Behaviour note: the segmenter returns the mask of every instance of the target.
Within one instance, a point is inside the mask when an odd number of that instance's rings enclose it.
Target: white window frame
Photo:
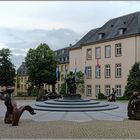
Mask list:
[[[95,57],[96,59],[100,59],[101,57],[101,47],[96,47],[95,50]]]
[[[105,58],[111,58],[111,45],[107,45],[106,47],[105,45]]]
[[[87,85],[86,92],[86,96],[91,97],[92,95],[92,85]]]
[[[121,85],[115,85],[116,96],[118,97],[122,96],[122,89]]]
[[[110,64],[106,64],[105,67],[105,78],[110,78],[111,76],[111,65]]]
[[[122,35],[124,33],[124,29],[120,28],[122,29],[119,29],[119,35]]]
[[[101,93],[101,86],[99,85],[95,85],[95,94],[97,98],[98,96],[98,94]]]
[[[86,78],[88,79],[92,79],[92,67],[90,66],[86,66],[86,71],[87,75]]]
[[[122,56],[122,44],[120,43],[116,44],[115,45],[115,56],[118,57]]]
[[[122,72],[122,67],[121,63],[117,63],[119,64],[115,64],[115,77],[117,78],[121,78]]]
[[[105,95],[108,96],[111,94],[111,86],[109,85],[105,85]]]
[[[97,79],[101,78],[101,66],[97,68],[97,66],[95,66],[95,78]],[[98,72],[97,70],[98,68]]]

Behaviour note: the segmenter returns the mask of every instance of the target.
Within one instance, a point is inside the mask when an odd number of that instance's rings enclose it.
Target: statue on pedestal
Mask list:
[[[68,89],[68,93],[71,94],[76,94],[76,84],[75,75],[74,77],[73,72],[70,72],[70,76],[66,79],[66,81]]]
[[[116,95],[115,97],[116,92],[114,88],[112,88],[112,92],[108,97],[108,101],[113,102],[117,101],[116,100]]]

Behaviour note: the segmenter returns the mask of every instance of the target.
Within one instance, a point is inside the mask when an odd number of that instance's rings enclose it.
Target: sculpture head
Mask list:
[[[70,76],[74,75],[73,74],[72,70],[71,72],[70,70]]]

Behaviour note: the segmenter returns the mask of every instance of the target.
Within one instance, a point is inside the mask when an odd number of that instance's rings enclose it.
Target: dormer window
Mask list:
[[[124,32],[126,28],[119,28],[119,35],[125,34],[124,33]]]
[[[126,24],[125,20],[123,23]]]
[[[124,31],[124,29],[119,29],[119,34],[122,35]]]
[[[104,35],[104,33],[99,33],[98,35],[99,39],[102,39]]]

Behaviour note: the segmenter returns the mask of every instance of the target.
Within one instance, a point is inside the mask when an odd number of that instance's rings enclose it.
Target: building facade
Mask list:
[[[75,60],[76,64],[77,70],[86,71],[85,76],[85,95],[90,98],[96,98],[98,93],[102,93],[106,95],[110,94],[112,88],[115,88],[117,92],[116,96],[123,96],[125,88],[129,71],[134,63],[140,61],[140,12],[130,14],[110,20],[101,27],[90,31],[81,39],[70,49],[70,68],[73,69],[75,68]]]
[[[28,76],[27,69],[25,63],[26,62],[22,62],[21,66],[17,69],[16,83],[16,87],[17,91],[16,89],[16,95],[20,96],[21,95],[27,95],[28,83]]]
[[[85,91],[84,93],[86,97],[91,98],[96,98],[99,93],[105,94],[106,96],[110,94],[112,88],[115,88],[118,97],[123,95],[125,88],[129,71],[135,62],[140,61],[140,12],[136,12],[131,14],[116,18],[112,19],[105,23],[102,27],[94,29],[90,31],[75,44],[75,45],[60,49],[55,51],[56,58],[59,61],[58,66],[59,71],[59,75],[56,86],[56,90],[59,94],[61,85],[64,81],[66,74],[70,71],[74,71],[76,67],[78,71],[83,71],[85,74]],[[18,76],[20,80],[20,85],[18,91],[27,91],[27,86],[26,84],[28,77],[27,73],[20,72],[21,70],[25,72],[24,69],[20,69],[25,66],[21,66],[18,70]],[[45,84],[45,90],[52,90],[51,86]]]
[[[65,82],[64,81],[66,77],[67,73],[69,73],[70,69],[69,64],[69,51],[72,46],[71,43],[69,46],[55,51],[55,55],[57,60],[58,60],[58,65],[59,75],[57,81],[56,88],[56,92],[59,93],[61,88],[61,84]]]

